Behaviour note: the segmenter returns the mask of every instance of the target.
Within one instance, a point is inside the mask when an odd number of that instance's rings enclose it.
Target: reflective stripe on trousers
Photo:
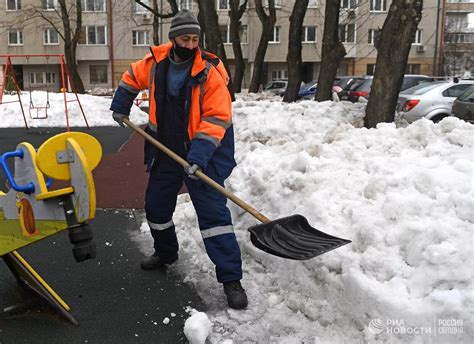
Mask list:
[[[242,278],[240,249],[237,242],[232,223],[230,211],[227,207],[227,198],[201,181],[189,179],[180,165],[162,159],[157,166],[150,172],[148,186],[146,192],[146,198],[145,207],[147,219],[158,227],[164,228],[164,224],[172,223],[172,217],[176,207],[177,195],[184,180],[198,217],[199,225],[207,253],[216,267],[217,281],[224,282],[238,280]],[[169,229],[160,230],[156,229],[151,231],[155,241],[155,250],[163,261],[168,261],[177,256],[178,246],[174,226]],[[203,172],[223,186],[223,181],[218,176],[211,162]],[[170,250],[175,247],[175,251]]]

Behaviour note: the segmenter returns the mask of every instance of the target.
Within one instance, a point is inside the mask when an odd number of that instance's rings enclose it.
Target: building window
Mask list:
[[[380,38],[381,30],[377,29],[369,29],[368,34],[368,44],[371,45],[375,45],[377,40]]]
[[[274,26],[273,35],[272,39],[268,42],[271,43],[280,43],[280,31],[281,27],[279,26]]]
[[[178,1],[178,6],[179,10],[185,9],[192,10],[192,4],[193,0],[182,0]]]
[[[106,37],[106,26],[85,26],[87,27],[82,27],[80,39],[79,40],[79,44],[94,45],[103,45],[107,44]]]
[[[90,84],[107,83],[107,79],[108,71],[107,65],[90,65]]]
[[[43,73],[41,72],[36,72],[34,73],[30,73],[30,84],[43,84],[44,82]]]
[[[56,9],[57,1],[58,0],[42,0],[42,9],[45,10],[54,10]]]
[[[367,64],[367,73],[365,74],[370,75],[374,75],[375,71],[375,64]]]
[[[415,34],[415,39],[413,43],[411,44],[414,45],[421,45],[422,43],[422,32],[421,30],[417,30]]]
[[[56,74],[53,72],[33,72],[31,73],[30,74],[30,84],[55,84],[56,82]]]
[[[232,43],[232,41],[230,33],[230,24],[228,25],[220,25],[221,39],[224,44],[228,44]],[[243,44],[247,44],[248,42],[248,37],[247,39],[248,33],[248,26],[246,25],[241,25],[239,29],[239,33],[240,43]]]
[[[314,8],[318,7],[318,0],[309,0],[308,5],[307,7],[310,8]]]
[[[132,13],[135,14],[144,14],[149,12],[146,8],[132,0]],[[150,5],[150,0],[142,0],[141,2],[148,6]]]
[[[339,38],[341,42],[346,43],[355,43],[355,25],[353,24],[348,24],[344,25],[339,25]]]
[[[132,45],[135,46],[147,46],[149,45],[150,37],[149,32],[144,30],[133,30],[132,33]]]
[[[303,26],[302,36],[302,40],[300,40],[304,43],[312,43],[316,42],[316,26]]]
[[[445,39],[447,43],[474,43],[474,33],[448,33],[450,34],[446,34]]]
[[[358,2],[357,0],[341,0],[341,9],[353,9],[357,8]]]
[[[229,0],[217,0],[218,6],[217,10],[228,10],[229,8]]]
[[[105,0],[81,0],[82,10],[84,12],[105,12]]]
[[[17,45],[23,45],[23,35],[21,30],[13,29],[14,30],[9,30],[8,37],[8,45],[14,46]]]
[[[53,72],[45,72],[45,77],[47,85],[48,84],[55,84],[56,82],[56,74]]]
[[[229,25],[219,25],[221,36],[222,41],[225,45],[226,44],[230,43],[230,34]]]
[[[228,10],[230,9],[230,5],[229,0],[216,0],[217,2],[217,10]],[[240,0],[239,3],[239,7],[243,4],[244,0]],[[278,1],[278,0],[275,0],[275,5]],[[281,0],[279,0],[280,1],[281,3]]]
[[[288,71],[286,70],[273,70],[272,73],[272,81],[275,80],[284,80],[288,79]]]
[[[43,31],[43,44],[46,45],[58,45],[59,43],[59,36],[57,32],[53,29],[46,29],[44,30]]]
[[[281,8],[282,6],[282,0],[274,0],[274,4],[275,8]],[[269,8],[269,0],[264,0],[264,7]]]
[[[421,70],[421,65],[419,64],[407,64],[405,72],[405,74],[420,74]]]
[[[386,12],[387,10],[387,6],[386,0],[370,0],[370,11],[373,12]]]
[[[20,10],[21,10],[21,0],[7,0],[7,7],[6,9],[11,11]]]

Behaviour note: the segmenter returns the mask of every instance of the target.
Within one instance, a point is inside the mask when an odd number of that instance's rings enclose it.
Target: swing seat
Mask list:
[[[48,117],[48,109],[50,108],[49,103],[45,106],[39,107],[32,104],[30,104],[29,112],[31,120],[32,119],[47,119]],[[40,116],[40,110],[44,110],[44,116]],[[36,110],[36,116],[34,116],[34,111],[31,110]]]

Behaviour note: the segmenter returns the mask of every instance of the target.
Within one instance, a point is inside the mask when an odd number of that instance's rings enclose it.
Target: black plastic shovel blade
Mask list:
[[[349,243],[352,241],[343,239],[326,234],[310,226],[306,218],[300,215],[294,215],[258,225],[253,226],[248,229],[251,234],[251,242],[258,248],[268,253],[281,257],[289,259],[300,260],[310,259]]]

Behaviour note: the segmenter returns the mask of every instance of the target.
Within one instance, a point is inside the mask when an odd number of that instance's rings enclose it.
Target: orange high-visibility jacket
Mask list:
[[[203,76],[202,83],[193,86],[189,111],[188,135],[190,140],[196,138],[210,140],[216,147],[220,143],[226,131],[232,125],[231,116],[232,101],[227,88],[229,77],[222,64],[215,55],[207,52],[203,54],[220,62],[215,65],[203,58],[202,53],[198,48],[191,71],[191,78]],[[149,128],[156,132],[161,124],[157,122],[156,113],[157,103],[155,99],[155,72],[158,64],[168,57],[173,43],[169,42],[163,45],[151,47],[151,53],[147,54],[142,60],[132,63],[128,71],[123,74],[119,85],[135,95],[142,90],[149,89]]]

